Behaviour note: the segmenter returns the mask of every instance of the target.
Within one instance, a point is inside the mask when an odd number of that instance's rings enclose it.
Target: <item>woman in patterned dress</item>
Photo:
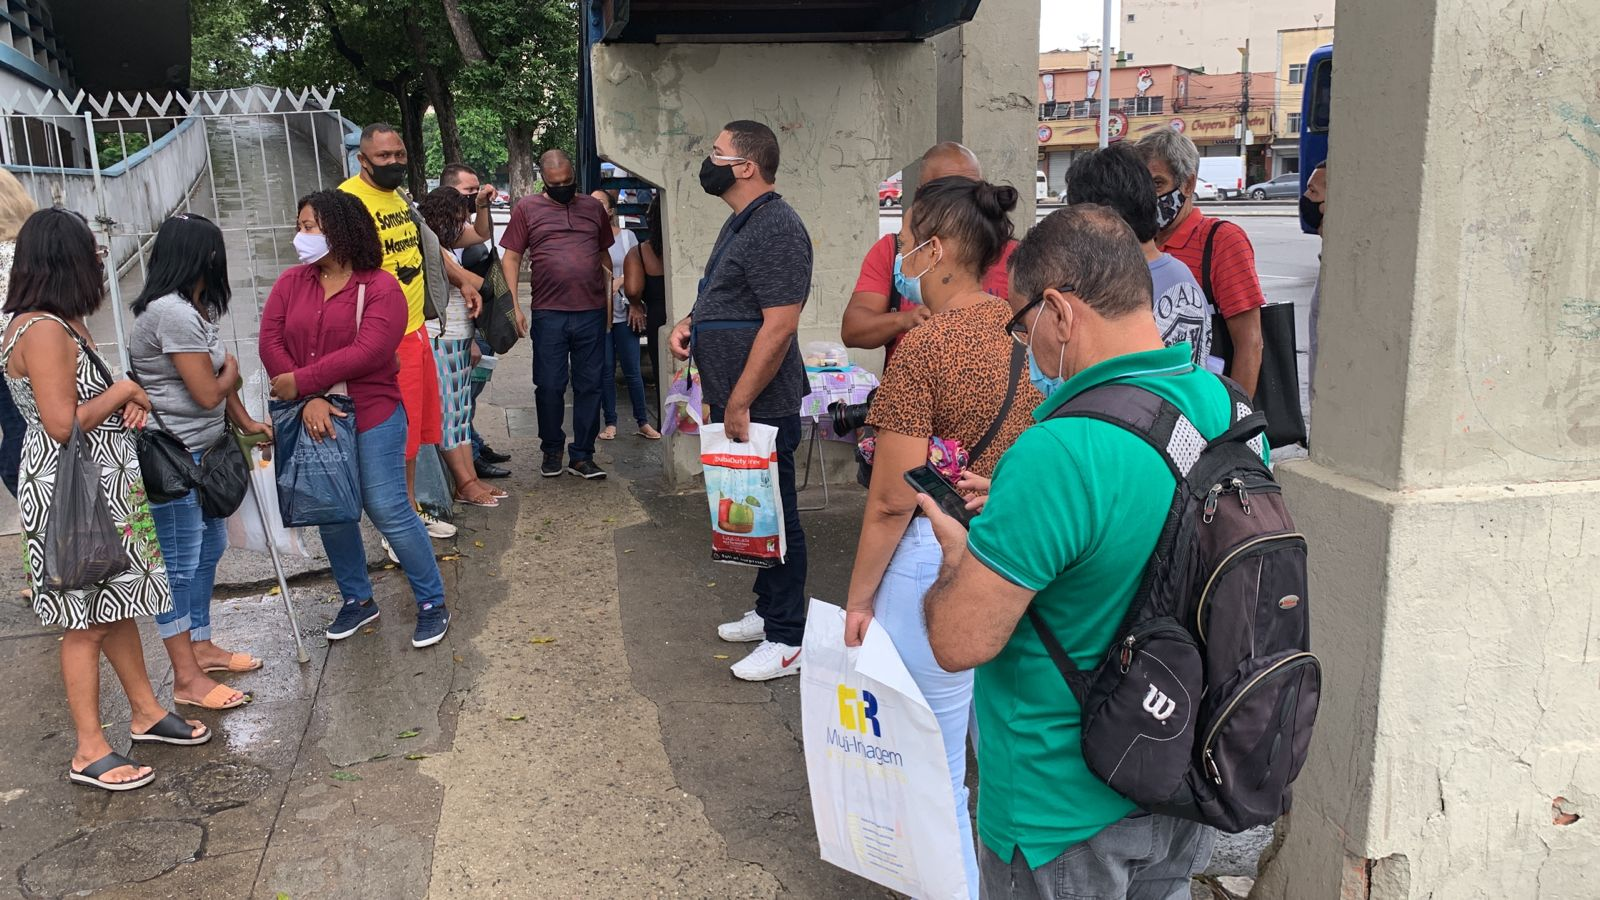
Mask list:
[[[130,430],[143,426],[150,402],[144,391],[127,379],[112,383],[104,374],[83,321],[101,306],[104,266],[88,226],[79,214],[55,207],[33,214],[18,233],[14,265],[0,323],[0,365],[27,426],[20,468],[18,499],[34,610],[43,625],[62,625],[61,667],[78,744],[67,775],[73,781],[117,792],[142,787],[153,779],[154,771],[112,751],[102,730],[99,703],[99,659],[103,653],[116,672],[130,703],[132,741],[195,745],[209,740],[212,732],[199,722],[182,720],[159,705],[148,678],[135,616],[161,614],[171,607],[171,597],[144,494]],[[74,416],[101,468],[101,487],[113,521],[123,532],[130,568],[86,590],[47,590],[42,569],[54,482],[61,449],[72,433]]]

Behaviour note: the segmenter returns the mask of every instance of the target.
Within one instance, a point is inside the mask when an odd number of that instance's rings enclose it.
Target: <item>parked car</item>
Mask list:
[[[1214,201],[1219,199],[1219,190],[1215,185],[1204,179],[1197,179],[1194,197],[1195,201]]]
[[[1299,173],[1286,173],[1271,180],[1250,185],[1247,190],[1248,195],[1255,200],[1297,198],[1301,192]]]
[[[1048,200],[1049,195],[1048,180],[1046,174],[1042,171],[1036,170],[1036,202]]]
[[[1243,160],[1236,156],[1229,157],[1204,157],[1200,159],[1198,170],[1199,178],[1217,187],[1219,200],[1241,199],[1245,197],[1245,181]]]
[[[887,180],[880,183],[878,194],[879,207],[895,206],[900,204],[902,195],[902,183],[898,180]]]

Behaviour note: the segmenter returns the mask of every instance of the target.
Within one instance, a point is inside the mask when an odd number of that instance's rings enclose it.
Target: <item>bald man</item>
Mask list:
[[[885,365],[899,337],[929,317],[930,313],[915,297],[916,287],[908,285],[903,274],[896,271],[896,256],[905,249],[901,240],[909,213],[908,208],[902,216],[902,233],[885,235],[874,244],[863,261],[857,283],[843,316],[841,334],[846,346],[863,349],[886,348]],[[958,176],[978,180],[982,178],[981,166],[972,151],[957,142],[943,142],[932,147],[922,156],[918,186],[943,177]],[[986,275],[983,286],[988,292],[1002,299],[1008,296],[1007,262],[1017,242],[1013,241],[1006,246],[1001,259]],[[914,296],[907,296],[908,287]]]
[[[518,201],[501,243],[503,272],[509,285],[516,285],[525,253],[529,258],[532,318],[518,322],[533,342],[536,412],[542,451],[541,476],[558,477],[564,472],[589,480],[606,478],[593,459],[599,419],[605,343],[610,315],[611,279],[609,248],[614,239],[606,206],[590,196],[578,194],[575,166],[563,151],[550,149],[539,160],[545,191]],[[573,393],[573,440],[567,445],[564,429],[565,399],[569,378]],[[563,468],[563,449],[568,459]]]

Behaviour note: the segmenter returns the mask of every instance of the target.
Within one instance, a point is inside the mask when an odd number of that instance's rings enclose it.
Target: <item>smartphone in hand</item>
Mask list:
[[[971,520],[976,516],[975,512],[966,508],[966,500],[944,476],[929,466],[925,465],[908,471],[904,475],[905,480],[917,493],[929,495],[946,514],[956,519],[965,527],[970,527]]]

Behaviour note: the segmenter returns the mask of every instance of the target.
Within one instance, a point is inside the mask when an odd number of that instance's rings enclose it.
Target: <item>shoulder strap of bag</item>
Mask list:
[[[356,336],[359,337],[360,328],[364,313],[366,290],[366,282],[358,282],[358,289],[355,316]],[[348,396],[348,384],[345,380],[330,387],[326,393]]]
[[[1213,290],[1213,285],[1211,276],[1215,236],[1224,223],[1222,219],[1213,219],[1207,233],[1204,245],[1201,264],[1201,288],[1206,298],[1213,306],[1217,306]]]
[[[1007,391],[999,412],[984,435],[969,451],[969,459],[974,462],[980,457],[998,435],[1011,412],[1017,391],[1018,382],[1021,376],[1026,356],[1026,348],[1019,344],[1013,342]]]

